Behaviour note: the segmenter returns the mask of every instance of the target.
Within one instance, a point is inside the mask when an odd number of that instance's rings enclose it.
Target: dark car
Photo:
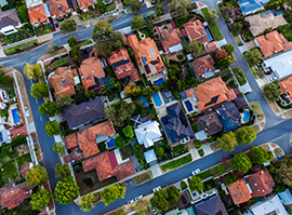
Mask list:
[[[232,155],[230,155],[226,158],[231,159],[235,156],[231,154]]]
[[[187,202],[186,198],[183,196],[181,198],[183,203],[186,204]]]

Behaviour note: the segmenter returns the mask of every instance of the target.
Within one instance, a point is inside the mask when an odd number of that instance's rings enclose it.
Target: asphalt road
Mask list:
[[[235,50],[234,54],[236,61],[231,67],[241,67],[243,71],[247,73],[247,78],[254,92],[247,94],[248,101],[258,101],[262,107],[266,117],[266,125],[264,130],[258,134],[256,140],[251,144],[257,146],[267,142],[273,142],[278,144],[284,149],[285,153],[291,153],[290,141],[290,137],[292,130],[291,126],[292,120],[284,120],[278,117],[273,113],[256,82],[253,75],[238,48],[232,36],[226,26],[224,20],[220,17],[218,24],[228,43],[235,45]],[[95,208],[90,212],[82,212],[74,202],[67,206],[56,204],[56,211],[58,215],[77,215],[88,214],[93,215],[104,214],[123,205],[129,200],[141,194],[146,195],[151,193],[153,188],[158,186],[165,187],[181,180],[186,177],[190,176],[191,171],[197,168],[204,170],[218,163],[222,157],[227,157],[230,153],[225,153],[221,150],[211,155],[212,159],[208,156],[187,165],[183,167],[154,179],[140,186],[128,186],[125,199],[120,199],[106,207],[101,203],[97,204]],[[45,128],[45,123],[49,120],[47,116],[38,113],[38,106],[43,103],[43,99],[35,99],[30,96],[30,88],[32,83],[29,79],[24,78],[31,107],[35,122],[39,140],[43,151],[44,159],[43,163],[48,171],[51,184],[54,190],[57,180],[54,176],[54,167],[60,160],[57,154],[51,149],[54,142],[53,138],[46,135]],[[48,46],[45,44],[31,51],[13,56],[0,59],[0,63],[7,67],[13,67],[22,73],[26,63],[35,64],[41,56],[48,51]],[[55,33],[53,39],[53,43],[60,46],[64,44],[71,35],[76,36],[78,40],[85,39],[89,39],[92,33],[93,27],[80,30],[68,35],[64,35],[60,32]],[[115,29],[120,29],[130,25],[132,15],[128,15],[123,13],[119,19],[111,23]],[[202,0],[209,8],[218,10],[216,5],[216,1],[212,0]],[[248,149],[252,146],[241,144],[231,154],[235,154]],[[151,10],[155,11],[155,7],[148,9],[144,5],[139,14],[145,14]],[[167,3],[164,3],[164,6],[167,10]],[[131,184],[131,179],[128,184]]]

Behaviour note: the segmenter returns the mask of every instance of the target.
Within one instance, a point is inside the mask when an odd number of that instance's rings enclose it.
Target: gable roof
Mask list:
[[[203,127],[204,132],[208,135],[208,136],[213,135],[222,131],[222,125],[216,113],[214,112],[209,112],[211,113],[207,113],[200,117],[199,120],[200,123]]]
[[[168,138],[169,138],[172,144],[174,144],[188,137],[192,139],[195,135],[191,127],[183,110],[180,104],[178,103],[175,104],[167,107],[167,114],[166,116],[161,118],[161,121]]]
[[[216,78],[212,79],[201,84],[196,87],[196,94],[197,96],[199,101],[197,103],[198,107],[201,111],[212,107],[225,101],[230,101],[236,98],[237,97],[234,90],[232,89],[228,89],[225,83],[220,76]]]
[[[16,9],[10,9],[12,10],[5,11],[0,13],[0,28],[1,28],[12,25],[12,26],[16,26],[20,24],[20,23],[17,13]]]
[[[284,37],[282,33],[279,33],[278,31],[274,31],[264,35],[260,36],[255,39],[262,52],[264,56],[264,57],[268,57],[274,54],[282,51],[287,50],[292,48],[292,42],[288,42],[286,38]]]
[[[71,12],[71,10],[68,5],[67,0],[47,0],[47,4],[49,8],[51,16],[55,16],[58,17],[63,16],[70,12]]]
[[[78,134],[75,133],[71,134],[67,136],[64,138],[65,144],[67,149],[70,149],[75,147],[78,146],[78,142],[77,135]]]
[[[276,215],[274,214],[281,215],[288,215],[288,213],[287,211],[281,202],[281,201],[278,196],[279,195],[275,195],[271,198],[268,198],[267,200],[256,203],[250,207],[250,210],[253,215]]]
[[[99,97],[95,99],[87,102],[84,102],[78,105],[74,104],[71,105],[66,107],[62,109],[62,114],[64,121],[67,121],[69,128],[72,129],[89,122],[100,120],[104,117],[105,113],[104,112],[104,106],[102,101],[100,97]]]
[[[79,7],[81,10],[88,8],[90,6],[94,6],[93,0],[77,0]]]
[[[248,188],[244,180],[240,179],[237,180],[237,181],[231,184],[227,185],[228,190],[233,201],[235,205],[240,204],[246,202],[252,198],[252,197]]]
[[[200,57],[191,62],[190,64],[192,67],[194,71],[197,78],[203,78],[204,74],[210,72],[214,71],[214,61],[211,55],[206,55],[201,57]]]
[[[39,23],[48,21],[48,18],[47,18],[43,4],[40,4],[40,5],[28,8],[27,11],[29,16],[30,22],[33,25],[39,24]]]
[[[156,142],[160,140],[162,135],[160,131],[159,124],[157,121],[148,121],[146,122],[141,124],[134,130],[137,140],[140,145],[143,144],[144,144],[145,148],[147,148],[153,146],[155,142]]]
[[[264,8],[262,2],[258,0],[238,0],[238,2],[240,6],[241,11],[245,14],[248,14]]]
[[[203,200],[198,203],[194,204],[194,207],[196,211],[197,215],[228,215],[223,203],[222,202],[221,198],[217,195],[214,195],[209,198],[205,200]]]
[[[234,103],[230,102],[226,102],[218,109],[216,111],[223,126],[225,132],[233,131],[237,129],[241,126],[240,119],[241,121],[241,116],[237,108]]]
[[[160,33],[161,37],[160,38],[161,44],[165,52],[170,52],[170,48],[175,46],[177,45],[181,45],[180,35],[181,37],[182,35],[182,34],[179,28],[173,28],[171,29],[165,29]],[[181,47],[182,49],[182,46]]]
[[[184,28],[190,41],[194,40],[203,39],[207,39],[206,43],[208,40],[207,33],[205,32],[204,27],[201,21],[199,20],[193,20],[195,21],[191,21],[183,25]]]

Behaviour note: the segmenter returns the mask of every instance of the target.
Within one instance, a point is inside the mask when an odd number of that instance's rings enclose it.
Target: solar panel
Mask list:
[[[208,106],[216,103],[219,97],[219,95],[218,95],[214,97],[212,97],[210,102],[204,105],[206,106],[203,107],[207,107]]]

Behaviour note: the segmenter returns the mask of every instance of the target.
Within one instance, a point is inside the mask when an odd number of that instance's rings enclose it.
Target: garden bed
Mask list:
[[[217,186],[214,180],[212,179],[209,180],[205,182],[204,183],[204,191],[207,191],[213,188],[216,188]]]
[[[7,55],[12,55],[14,54],[23,52],[31,49],[37,46],[38,46],[37,40],[33,40],[31,41],[17,45],[6,49],[4,49],[4,53]]]
[[[264,113],[263,113],[262,109],[259,104],[258,102],[250,102],[250,106],[256,117],[258,121],[260,121],[264,119],[265,117]]]
[[[163,172],[167,172],[177,168],[186,164],[192,161],[192,157],[191,154],[189,154],[185,156],[176,160],[174,160],[166,164],[160,166]]]
[[[153,177],[152,172],[150,171],[148,171],[144,173],[133,178],[134,182],[138,185],[139,185],[148,181],[152,179]]]
[[[211,30],[216,40],[219,41],[223,39],[224,39],[224,38],[219,28],[216,23],[208,23]],[[208,8],[205,8],[201,9],[201,10],[206,19],[207,21],[209,17],[209,10]]]
[[[32,32],[29,32],[23,29],[19,29],[16,33],[8,35],[2,35],[0,36],[2,43],[2,45],[7,44],[15,43],[16,42],[29,38],[33,36]]]

